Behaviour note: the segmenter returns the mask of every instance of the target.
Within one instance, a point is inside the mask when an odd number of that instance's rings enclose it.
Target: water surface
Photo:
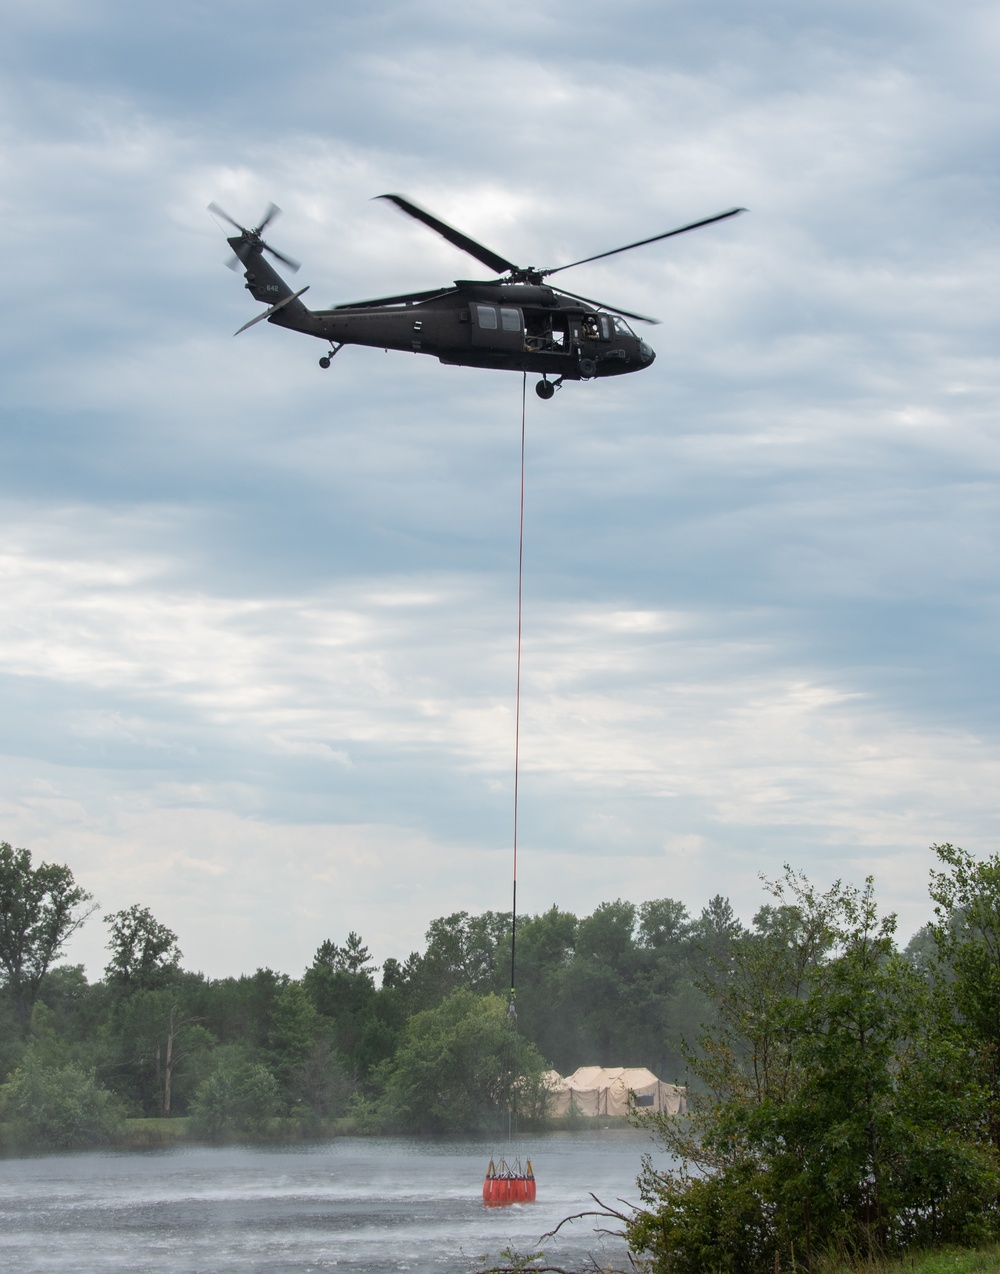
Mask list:
[[[344,1138],[318,1144],[281,1147],[191,1147],[161,1151],[84,1153],[0,1160],[0,1268],[9,1274],[53,1270],[65,1274],[102,1271],[198,1272],[236,1269],[259,1272],[340,1270],[344,1274],[367,1274],[379,1271],[469,1271],[483,1253],[494,1257],[508,1244],[524,1252],[565,1216],[594,1206],[589,1191],[609,1202],[638,1199],[635,1184],[642,1152],[654,1149],[648,1135],[626,1128],[540,1135],[517,1149],[531,1155],[538,1180],[537,1203],[495,1210],[482,1207],[481,1184],[492,1147],[483,1144],[425,1139]],[[622,1246],[594,1234],[595,1221],[582,1221],[543,1245],[552,1264],[581,1267],[589,1253],[622,1258]]]

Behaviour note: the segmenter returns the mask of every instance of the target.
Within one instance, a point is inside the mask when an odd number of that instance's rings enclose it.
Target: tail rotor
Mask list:
[[[280,214],[281,210],[274,202],[269,205],[259,225],[249,229],[241,225],[234,218],[218,205],[213,202],[208,205],[208,211],[215,217],[224,219],[239,232],[241,244],[251,247],[258,246],[269,253],[293,272],[298,271],[301,263],[275,249],[263,240],[262,235],[267,226]],[[234,252],[232,259],[226,263],[231,269],[236,269],[240,266],[242,258],[239,252]]]

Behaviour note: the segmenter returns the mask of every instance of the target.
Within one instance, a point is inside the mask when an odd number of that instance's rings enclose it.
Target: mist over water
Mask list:
[[[525,1138],[516,1149],[532,1158],[538,1181],[537,1203],[500,1209],[482,1207],[481,1184],[493,1147],[485,1143],[425,1139],[345,1138],[315,1145],[280,1147],[199,1147],[135,1153],[102,1152],[0,1160],[0,1268],[11,1274],[27,1271],[205,1271],[238,1269],[258,1272],[342,1269],[351,1272],[469,1270],[480,1257],[511,1245],[523,1252],[564,1217],[592,1206],[591,1191],[608,1203],[638,1199],[635,1181],[644,1151],[663,1162],[647,1134],[628,1129],[598,1129]],[[580,1266],[589,1253],[624,1256],[623,1245],[594,1234],[595,1221],[580,1221],[542,1246],[554,1264]]]

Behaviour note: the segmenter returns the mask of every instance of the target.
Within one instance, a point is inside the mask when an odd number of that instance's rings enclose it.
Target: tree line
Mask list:
[[[583,919],[556,907],[518,921],[516,1032],[510,1031],[510,915],[456,913],[431,922],[424,949],[401,961],[390,957],[378,970],[359,934],[321,941],[309,966],[296,977],[264,967],[239,977],[213,979],[184,967],[178,937],[142,903],[98,918],[96,904],[65,865],[32,862],[30,852],[0,843],[0,1120],[34,1143],[81,1144],[111,1136],[122,1116],[163,1118],[190,1116],[201,1133],[260,1132],[278,1115],[314,1132],[349,1114],[357,1128],[435,1131],[487,1130],[516,1088],[525,1121],[543,1115],[542,1074],[551,1066],[565,1073],[583,1064],[648,1066],[665,1078],[678,1079],[686,1066],[681,1042],[705,1017],[710,1005],[692,974],[737,923],[726,900],[716,897],[696,919],[676,900],[604,903]],[[107,964],[100,980],[89,981],[82,966],[57,963],[67,940],[83,923],[101,921],[107,930]]]

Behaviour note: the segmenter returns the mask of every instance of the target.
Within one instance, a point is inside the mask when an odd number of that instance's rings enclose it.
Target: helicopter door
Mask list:
[[[530,352],[565,354],[569,352],[570,346],[568,320],[566,314],[548,309],[532,309],[527,312],[526,317],[525,349]]]
[[[524,342],[524,327],[521,309],[514,307],[472,303],[471,308],[472,345],[507,350],[521,350]]]

